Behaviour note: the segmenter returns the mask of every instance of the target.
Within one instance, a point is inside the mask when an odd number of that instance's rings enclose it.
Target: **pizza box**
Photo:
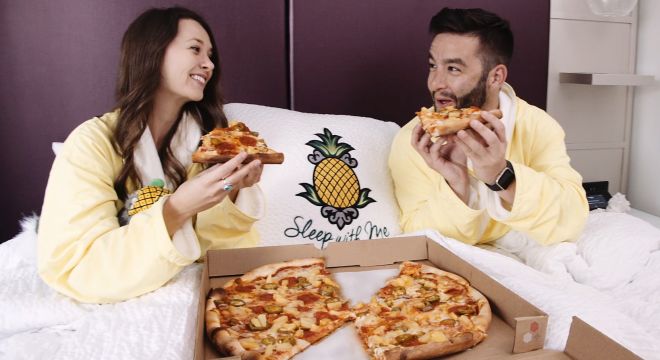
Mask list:
[[[222,357],[210,343],[205,333],[205,305],[208,292],[211,288],[221,286],[226,282],[255,268],[266,264],[300,258],[323,257],[330,273],[345,273],[398,268],[400,262],[407,260],[422,262],[462,276],[474,287],[488,298],[493,313],[493,317],[486,340],[472,349],[446,357],[452,359],[493,359],[500,358],[523,359],[588,359],[603,349],[615,349],[623,354],[626,350],[578,319],[573,324],[567,347],[571,352],[564,352],[542,349],[545,338],[548,316],[543,312],[484,273],[425,236],[413,236],[362,241],[331,243],[323,251],[310,244],[218,250],[209,250],[206,255],[201,278],[194,360],[218,359]],[[300,356],[333,337],[336,332],[303,352]],[[359,340],[349,346],[359,346]],[[604,352],[607,356],[613,352]],[[607,343],[607,347],[600,346]]]
[[[615,341],[586,323],[577,317],[573,317],[566,346],[564,352],[573,359],[606,359],[629,360],[641,360],[641,358]]]

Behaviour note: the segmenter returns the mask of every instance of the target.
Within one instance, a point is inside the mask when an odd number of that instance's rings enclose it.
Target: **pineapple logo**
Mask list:
[[[355,150],[350,144],[339,142],[341,136],[334,135],[326,127],[323,134],[316,134],[321,140],[312,140],[306,143],[315,150],[307,157],[309,162],[315,165],[313,173],[313,184],[299,183],[306,191],[295,195],[305,198],[313,204],[321,207],[321,215],[341,230],[359,216],[358,208],[362,208],[375,201],[367,195],[372,190],[367,188],[361,189],[358,179],[353,169],[358,166],[358,161],[350,156],[350,151]]]

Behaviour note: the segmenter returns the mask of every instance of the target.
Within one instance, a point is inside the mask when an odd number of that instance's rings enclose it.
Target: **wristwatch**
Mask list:
[[[497,177],[494,184],[485,184],[490,190],[497,191],[501,191],[507,189],[515,179],[515,174],[514,169],[511,163],[507,159],[506,166],[500,173]]]

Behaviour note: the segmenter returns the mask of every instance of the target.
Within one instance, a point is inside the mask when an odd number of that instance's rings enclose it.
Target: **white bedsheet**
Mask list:
[[[621,213],[601,212],[591,214],[584,235],[576,244],[561,244],[545,248],[538,246],[521,236],[512,235],[495,244],[495,252],[463,244],[430,231],[422,232],[470,262],[550,315],[546,348],[562,350],[565,345],[572,316],[576,315],[629,348],[645,359],[660,359],[660,273],[660,230],[639,219]],[[36,272],[34,220],[24,223],[26,231],[0,246],[0,359],[192,359],[194,343],[194,330],[200,271],[199,263],[188,267],[161,289],[138,298],[117,304],[101,305],[80,304],[56,293],[41,281]]]
[[[115,304],[97,305],[79,303],[55,292],[42,281],[36,272],[36,236],[33,230],[35,223],[34,219],[22,223],[27,230],[11,240],[0,245],[0,359],[192,359],[193,353],[199,282],[201,274],[201,264],[195,264],[186,268],[163,287],[158,290],[135,299]]]

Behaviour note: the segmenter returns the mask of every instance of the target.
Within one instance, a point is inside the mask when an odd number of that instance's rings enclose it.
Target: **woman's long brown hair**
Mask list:
[[[205,133],[217,126],[227,126],[227,120],[223,110],[223,99],[219,83],[220,67],[217,47],[211,29],[202,17],[190,10],[179,7],[163,9],[150,9],[139,16],[129,27],[123,37],[121,49],[119,75],[116,92],[117,102],[116,106],[119,110],[119,117],[113,133],[113,145],[116,151],[123,159],[123,165],[114,183],[115,190],[122,201],[126,199],[128,194],[127,183],[130,179],[136,184],[140,184],[133,157],[134,150],[147,125],[148,118],[153,109],[154,98],[161,81],[161,69],[166,49],[176,36],[180,19],[190,19],[196,21],[203,27],[209,36],[212,47],[211,60],[215,66],[212,76],[206,83],[202,101],[188,103],[183,106],[179,119],[183,113],[187,113],[198,121]],[[169,144],[178,126],[178,120],[166,135],[162,146],[158,151],[165,175],[178,187],[186,179],[186,170],[174,156]]]

